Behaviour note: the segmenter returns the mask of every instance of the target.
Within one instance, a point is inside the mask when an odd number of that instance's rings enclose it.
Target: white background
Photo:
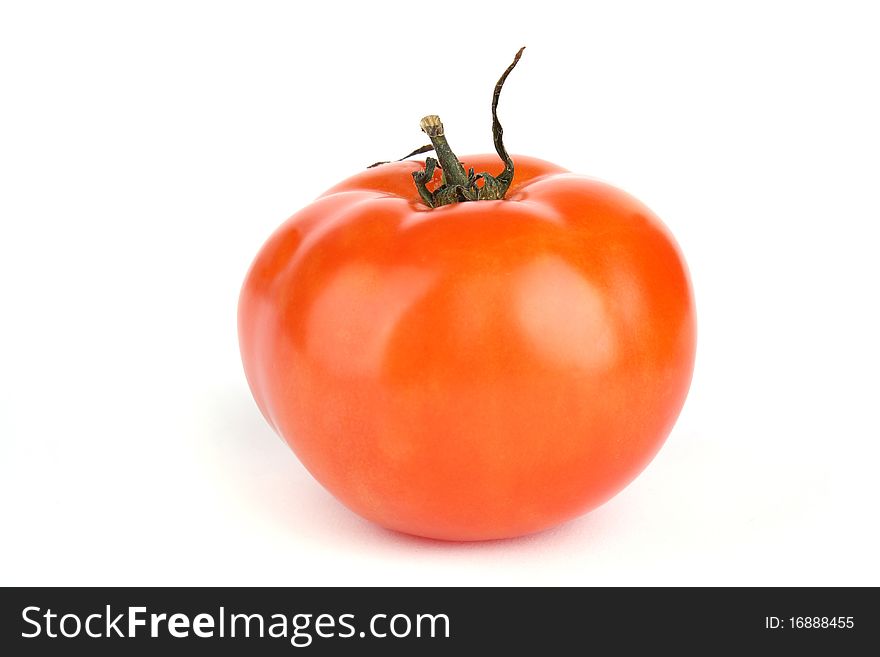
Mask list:
[[[878,373],[880,208],[880,42],[872,3],[409,2],[271,2],[2,3],[0,26],[0,584],[160,585],[515,584],[880,585]],[[625,492],[586,517],[534,537],[481,544],[448,544],[398,535],[370,525],[343,508],[316,483],[262,420],[245,385],[236,340],[236,296],[250,261],[276,225],[327,188],[376,160],[397,157],[425,141],[417,122],[423,114],[439,113],[459,154],[491,151],[489,104],[492,86],[520,45],[529,46],[502,96],[500,111],[509,150],[541,157],[623,187],[653,208],[676,235],[691,267],[700,319],[697,369],[686,408],[660,455]]]

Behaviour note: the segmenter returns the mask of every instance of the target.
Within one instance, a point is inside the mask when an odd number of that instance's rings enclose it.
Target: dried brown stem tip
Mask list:
[[[444,136],[444,130],[442,122],[440,120],[439,116],[435,115],[428,115],[421,119],[420,124],[420,128],[430,137]]]

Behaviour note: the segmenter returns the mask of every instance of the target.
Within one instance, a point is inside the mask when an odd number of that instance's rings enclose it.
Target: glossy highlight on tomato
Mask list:
[[[592,510],[620,491],[649,463],[668,435],[684,403],[693,371],[696,335],[694,302],[684,258],[668,230],[646,206],[618,189],[535,158],[515,155],[516,175],[505,199],[461,203],[430,209],[418,198],[411,173],[425,168],[423,162],[405,161],[369,169],[335,186],[282,225],[261,249],[245,279],[239,306],[240,346],[248,382],[262,414],[321,484],[354,512],[389,529],[445,540],[499,539],[540,531]],[[494,154],[460,158],[465,167],[484,172],[499,167]]]

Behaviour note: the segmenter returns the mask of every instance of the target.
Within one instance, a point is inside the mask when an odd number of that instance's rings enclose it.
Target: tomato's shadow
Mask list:
[[[287,446],[270,428],[246,392],[237,391],[218,394],[215,400],[216,424],[212,432],[215,454],[216,473],[227,493],[236,498],[253,513],[260,515],[281,531],[289,531],[291,538],[319,542],[325,545],[358,545],[359,549],[369,546],[382,552],[384,548],[434,552],[481,552],[501,549],[518,551],[570,540],[570,534],[593,533],[596,528],[592,517],[588,516],[549,530],[521,537],[486,541],[458,542],[424,538],[382,528],[364,520],[339,503],[312,477]]]
[[[215,475],[219,479],[218,484],[248,512],[280,528],[288,527],[295,528],[298,539],[330,540],[332,533],[345,529],[347,515],[352,515],[337,502],[313,479],[284,442],[269,426],[246,391],[216,392],[212,403],[215,420],[210,436]],[[361,520],[354,515],[349,521],[356,525]]]
[[[407,544],[420,549],[431,549],[451,551],[490,551],[498,549],[518,549],[553,542],[562,538],[580,524],[588,522],[589,518],[581,518],[565,524],[538,532],[518,537],[475,541],[453,541],[427,538],[378,527],[377,531],[387,540],[399,544]]]

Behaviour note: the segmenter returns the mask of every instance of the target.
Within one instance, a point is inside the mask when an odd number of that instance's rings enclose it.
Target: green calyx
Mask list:
[[[460,202],[503,199],[511,184],[514,176],[514,163],[503,144],[503,129],[498,119],[497,108],[501,90],[508,76],[518,62],[524,50],[524,46],[516,54],[513,61],[504,72],[495,86],[492,102],[492,132],[495,149],[505,166],[503,171],[497,177],[485,172],[475,174],[472,168],[466,171],[446,140],[443,125],[438,116],[430,115],[423,118],[420,123],[420,127],[429,137],[437,158],[427,157],[424,170],[413,172],[413,178],[420,196],[425,204],[432,208]],[[442,171],[442,183],[432,191],[427,188],[427,183],[432,180],[435,170],[439,166]]]
[[[438,116],[430,115],[421,119],[420,126],[430,139],[432,143],[420,147],[399,160],[404,160],[415,155],[435,151],[437,158],[427,157],[424,170],[411,173],[417,189],[424,203],[431,208],[460,202],[503,199],[511,184],[514,176],[514,163],[503,145],[503,129],[497,117],[497,107],[501,90],[508,76],[518,62],[525,48],[523,46],[516,54],[513,60],[495,85],[492,102],[492,130],[495,149],[506,168],[496,177],[486,172],[475,174],[472,168],[466,172],[460,161],[451,149],[446,139],[443,125]],[[427,187],[438,167],[442,170],[442,183],[435,189],[430,191]],[[371,164],[368,169],[388,163],[384,161]]]

